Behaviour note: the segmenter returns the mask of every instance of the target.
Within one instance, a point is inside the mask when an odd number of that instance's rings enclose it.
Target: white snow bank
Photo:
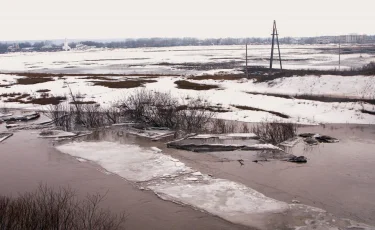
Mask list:
[[[176,175],[183,173],[189,173],[193,171],[183,163],[178,160],[166,155],[154,151],[150,149],[142,148],[136,145],[126,145],[110,142],[74,142],[56,147],[58,150],[64,153],[77,157],[92,161],[101,166],[108,171],[112,172],[126,179],[137,182],[150,180],[156,178],[161,177],[165,174]]]

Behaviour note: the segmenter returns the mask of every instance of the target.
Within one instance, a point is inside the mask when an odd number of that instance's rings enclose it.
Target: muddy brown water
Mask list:
[[[20,193],[35,190],[40,183],[55,187],[68,186],[77,191],[78,197],[83,197],[88,193],[92,194],[94,193],[107,194],[102,204],[103,208],[110,208],[114,213],[124,211],[129,215],[126,222],[126,229],[250,229],[245,227],[233,224],[206,213],[192,209],[192,208],[161,200],[156,195],[149,191],[142,191],[138,189],[131,183],[115,175],[108,175],[102,172],[99,166],[88,163],[82,163],[70,156],[59,152],[54,148],[53,143],[47,140],[37,138],[35,131],[17,131],[13,137],[0,144],[0,195],[11,195],[15,196]]]
[[[307,147],[301,143],[289,151],[296,155],[305,155],[308,159],[308,164],[296,164],[276,160],[267,162],[253,163],[251,157],[247,157],[245,153],[236,152],[216,153],[196,153],[166,148],[164,143],[150,141],[129,135],[122,131],[121,127],[111,130],[97,132],[81,140],[92,141],[105,140],[126,143],[132,143],[144,146],[156,146],[195,169],[219,178],[228,179],[242,183],[261,192],[270,197],[290,203],[295,199],[302,203],[324,209],[338,216],[374,225],[375,219],[375,126],[355,125],[327,125],[321,126],[301,127],[298,132],[315,132],[332,136],[338,138],[341,142],[330,144],[323,144],[313,147]],[[129,215],[126,225],[127,229],[248,229],[248,228],[230,223],[219,218],[192,208],[161,200],[150,191],[142,191],[136,188],[134,184],[112,174],[108,175],[99,166],[89,162],[83,163],[68,155],[58,152],[54,147],[55,142],[48,140],[37,138],[37,131],[16,131],[14,136],[0,144],[0,195],[16,195],[23,192],[34,190],[41,183],[56,187],[61,186],[69,186],[77,191],[79,196],[83,196],[88,193],[108,193],[102,207],[108,207],[115,212],[125,210]],[[237,158],[244,160],[244,166],[240,165]]]

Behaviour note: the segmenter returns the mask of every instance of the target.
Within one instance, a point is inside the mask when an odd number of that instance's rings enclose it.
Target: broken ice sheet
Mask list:
[[[64,153],[77,157],[92,161],[101,166],[108,171],[112,172],[126,179],[138,182],[145,181],[161,177],[165,174],[175,175],[192,172],[192,170],[183,163],[175,159],[170,156],[159,153],[147,148],[142,148],[136,145],[127,145],[110,142],[75,142],[66,144],[57,147],[58,150]]]

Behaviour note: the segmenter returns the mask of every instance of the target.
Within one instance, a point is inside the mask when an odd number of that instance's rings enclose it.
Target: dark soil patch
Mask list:
[[[224,75],[210,75],[194,76],[188,77],[188,79],[197,80],[239,80],[247,77],[243,74],[226,74]]]
[[[136,80],[118,81],[97,81],[93,82],[94,84],[95,85],[102,86],[110,88],[134,88],[142,86],[147,83],[153,83],[157,81],[153,80],[146,80],[138,79],[140,80]]]
[[[206,84],[202,84],[194,83],[189,81],[183,80],[179,80],[174,82],[177,86],[177,88],[181,89],[198,90],[205,90],[216,89],[221,88],[217,85]]]
[[[290,118],[290,116],[288,116],[288,115],[273,111],[266,110],[258,108],[246,106],[236,105],[231,105],[234,107],[238,109],[245,110],[258,111],[267,112],[280,117],[283,118]]]

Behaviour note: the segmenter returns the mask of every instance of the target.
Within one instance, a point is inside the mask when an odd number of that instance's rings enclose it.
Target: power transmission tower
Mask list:
[[[271,57],[270,60],[270,69],[272,69],[273,61],[274,46],[275,40],[275,35],[276,37],[276,38],[278,49],[280,65],[280,69],[282,70],[282,63],[280,49],[278,35],[278,33],[276,25],[276,21],[274,19],[273,28],[272,39]]]

